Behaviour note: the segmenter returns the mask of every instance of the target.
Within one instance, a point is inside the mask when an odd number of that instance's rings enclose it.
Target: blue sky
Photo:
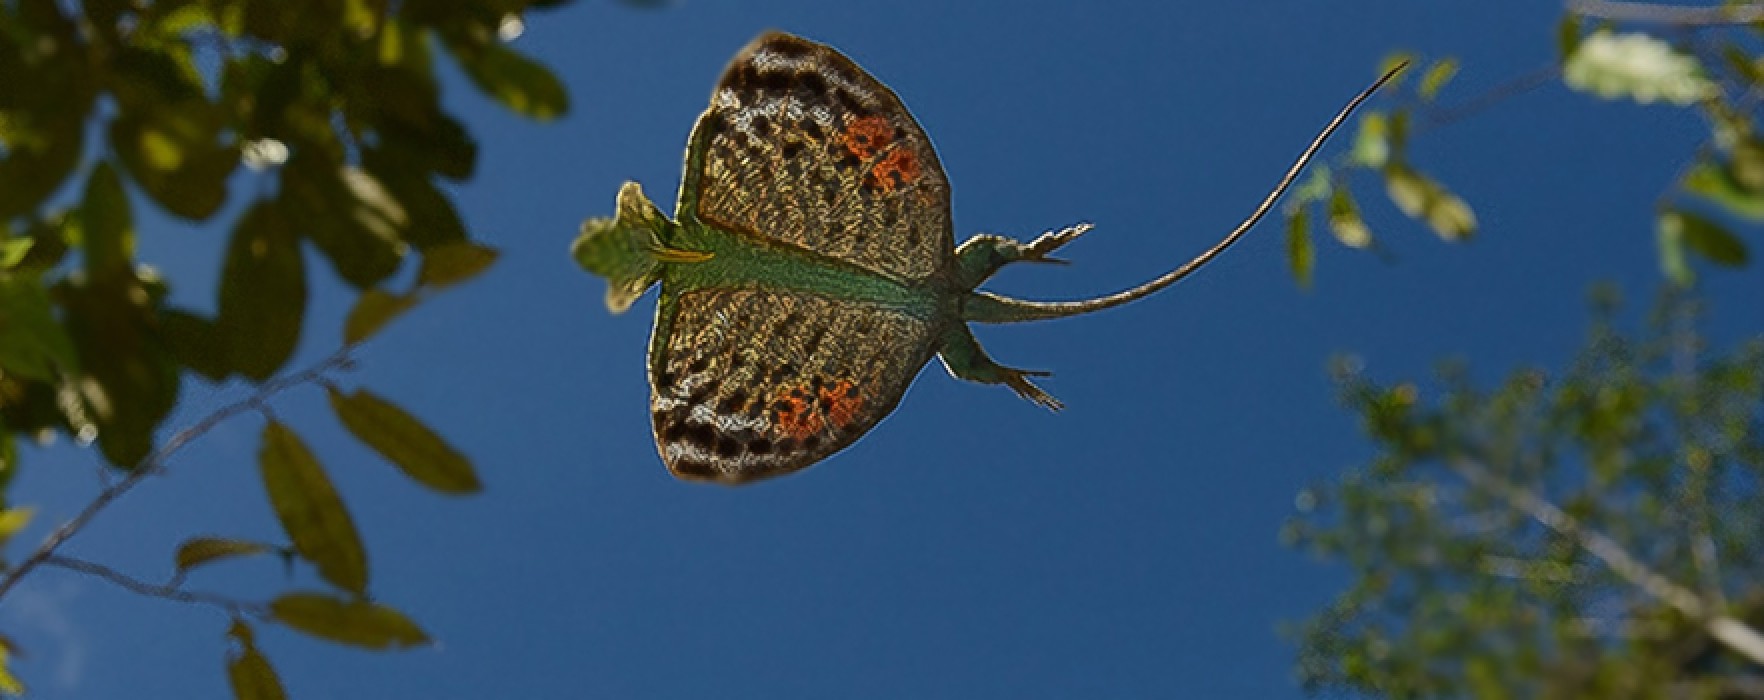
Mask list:
[[[506,253],[487,277],[418,309],[364,350],[355,380],[413,410],[475,459],[487,491],[455,500],[422,492],[345,435],[316,389],[287,394],[276,406],[330,468],[369,545],[375,596],[416,616],[441,644],[413,652],[372,655],[265,628],[258,640],[295,698],[1295,697],[1290,649],[1275,628],[1325,604],[1348,580],[1344,570],[1280,547],[1276,535],[1299,489],[1335,477],[1371,456],[1353,418],[1337,407],[1324,364],[1333,353],[1354,352],[1381,379],[1425,376],[1440,357],[1466,356],[1485,380],[1522,365],[1561,366],[1584,337],[1588,286],[1611,280],[1643,303],[1657,286],[1652,205],[1706,131],[1689,111],[1606,103],[1552,85],[1422,137],[1414,158],[1474,205],[1483,229],[1469,244],[1446,245],[1381,201],[1379,184],[1360,182],[1369,221],[1393,259],[1321,245],[1314,290],[1302,293],[1288,276],[1281,228],[1266,223],[1206,271],[1147,301],[1087,318],[977,330],[989,351],[1007,365],[1055,371],[1042,385],[1069,406],[1056,416],[999,388],[960,383],[932,364],[891,417],[851,449],[803,473],[739,490],[673,481],[653,452],[643,365],[653,294],[618,318],[604,312],[602,282],[578,271],[565,253],[582,217],[610,214],[617,186],[631,178],[671,205],[687,133],[729,57],[761,30],[779,28],[835,45],[896,90],[928,130],[953,184],[957,240],[982,230],[1024,237],[1083,220],[1097,228],[1061,253],[1074,265],[1010,270],[988,286],[1023,297],[1078,298],[1131,286],[1191,257],[1239,222],[1326,119],[1371,77],[1381,55],[1396,47],[1465,59],[1444,100],[1459,100],[1551,62],[1558,9],[1554,3],[842,3],[681,1],[654,12],[594,1],[531,17],[517,46],[549,64],[569,86],[575,107],[562,121],[538,126],[500,111],[448,69],[447,99],[483,142],[478,175],[456,198],[475,234]],[[49,570],[33,578],[0,613],[0,626],[31,652],[14,667],[46,698],[224,697],[224,617],[211,610],[137,598],[95,581]],[[193,533],[281,539],[255,476],[259,419],[245,416],[208,436],[73,543],[67,552],[153,579],[169,573],[171,548]],[[192,229],[155,214],[144,225],[141,256],[166,271],[181,304],[209,307],[225,229]],[[31,452],[13,498],[42,506],[36,535],[93,494],[95,457],[65,447]],[[1758,269],[1705,272],[1718,341],[1762,328]],[[298,365],[331,352],[352,296],[321,270]],[[234,563],[195,575],[191,586],[266,597],[288,585],[276,563]],[[244,391],[190,383],[174,425],[190,422]]]

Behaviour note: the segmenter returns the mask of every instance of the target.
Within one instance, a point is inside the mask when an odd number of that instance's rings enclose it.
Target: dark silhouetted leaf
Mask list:
[[[264,430],[259,458],[262,479],[272,505],[296,552],[316,566],[321,576],[334,585],[358,595],[365,594],[368,578],[366,557],[352,519],[323,469],[297,435],[280,422],[271,421]]]
[[[294,227],[317,246],[346,281],[357,288],[366,289],[390,276],[402,261],[399,238],[408,220],[404,210],[374,178],[358,170],[324,164],[321,159],[296,154],[283,169],[281,200]]]
[[[255,646],[252,631],[243,620],[234,619],[228,634],[238,645],[238,649],[229,654],[227,670],[230,684],[236,700],[285,700],[286,695],[277,673]]]
[[[346,395],[328,386],[329,400],[339,419],[352,434],[390,461],[412,479],[437,491],[456,494],[480,491],[481,486],[469,460],[449,445],[437,434],[400,408],[365,389]]]
[[[418,278],[418,285],[439,288],[453,285],[474,278],[494,263],[498,256],[497,251],[486,246],[468,242],[461,242],[434,248],[424,252]]]
[[[344,335],[345,343],[352,344],[362,342],[377,333],[384,325],[414,306],[418,302],[415,297],[404,295],[395,295],[374,287],[363,292],[350,312],[345,322]]]
[[[324,594],[296,592],[284,595],[269,603],[271,616],[279,622],[309,635],[344,644],[373,649],[401,649],[429,643],[429,638],[414,622],[394,609],[372,602],[357,600],[346,600]]]
[[[1716,222],[1690,212],[1679,210],[1671,210],[1662,214],[1660,224],[1661,228],[1672,228],[1677,230],[1676,236],[1682,239],[1684,247],[1717,264],[1730,267],[1740,267],[1745,265],[1748,259],[1748,251],[1741,240]]]
[[[134,468],[148,455],[154,444],[154,431],[177,401],[180,379],[177,363],[156,329],[153,306],[157,302],[154,285],[137,278],[131,270],[115,270],[111,274],[61,282],[56,291],[65,311],[64,324],[77,349],[83,378],[74,384],[81,397],[84,415],[67,414],[70,423],[77,424],[89,419],[97,435],[82,434],[90,428],[76,428],[76,435],[82,439],[96,438],[103,454],[115,467]]]
[[[223,559],[255,555],[275,551],[270,545],[257,542],[225,538],[203,537],[195,537],[187,540],[178,547],[175,556],[176,569],[181,573],[202,565]]]
[[[307,297],[303,257],[293,230],[275,202],[266,200],[255,203],[236,223],[223,269],[216,324],[227,345],[231,368],[254,380],[263,381],[280,369],[294,352],[302,327]]]
[[[233,370],[229,357],[229,346],[215,322],[184,311],[173,310],[164,312],[160,316],[160,332],[167,349],[178,362],[210,380],[223,381]]]
[[[197,100],[158,108],[145,115],[127,112],[112,121],[109,133],[110,141],[121,162],[145,192],[165,210],[187,219],[202,220],[214,214],[225,200],[227,179],[240,162],[237,146],[219,142],[221,123],[219,115],[208,103]]]
[[[120,180],[108,162],[100,162],[89,176],[80,208],[85,267],[89,275],[97,277],[125,274],[133,265],[135,244],[130,206]]]
[[[499,44],[491,43],[467,48],[454,43],[450,46],[470,78],[486,93],[517,113],[542,121],[562,116],[568,109],[568,95],[561,82],[544,67]]]

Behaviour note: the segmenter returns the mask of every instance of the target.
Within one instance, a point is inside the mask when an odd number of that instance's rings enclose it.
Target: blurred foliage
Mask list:
[[[526,12],[564,4],[559,0],[301,0],[0,0],[0,545],[29,518],[29,509],[9,507],[4,487],[18,471],[18,440],[46,442],[58,434],[95,447],[128,480],[162,465],[165,421],[189,376],[259,385],[252,407],[267,416],[259,464],[270,502],[290,540],[286,546],[216,537],[194,537],[176,551],[173,589],[196,567],[268,554],[308,563],[339,593],[292,593],[265,604],[235,603],[227,675],[239,698],[283,698],[279,679],[254,641],[249,618],[280,624],[329,640],[375,648],[402,648],[428,640],[412,621],[369,598],[368,560],[352,520],[316,455],[262,403],[295,383],[322,383],[344,425],[418,483],[450,495],[476,491],[480,486],[469,460],[406,411],[363,388],[345,392],[334,385],[333,371],[347,367],[347,348],[319,369],[280,379],[308,327],[308,290],[323,272],[307,268],[306,251],[315,251],[361,297],[343,324],[347,344],[359,343],[431,294],[479,275],[497,259],[495,251],[472,241],[442,184],[469,180],[479,149],[466,127],[442,108],[435,54],[446,53],[481,92],[516,113],[544,122],[570,109],[565,87],[546,68],[507,45],[523,31]],[[234,211],[212,314],[168,304],[168,281],[136,255],[139,215],[144,205],[196,224]],[[0,644],[0,695],[23,692],[7,667],[9,643]],[[0,595],[41,560],[29,558],[6,571]],[[419,261],[414,281],[401,290],[387,285],[412,258]]]
[[[1719,644],[1654,585],[1590,552],[1588,541],[1607,536],[1644,567],[1700,597],[1699,604],[1764,630],[1764,337],[1719,354],[1705,347],[1694,326],[1695,303],[1669,294],[1644,331],[1629,337],[1614,328],[1607,305],[1579,357],[1558,377],[1537,369],[1517,372],[1490,392],[1473,387],[1461,363],[1444,367],[1435,386],[1376,384],[1345,359],[1337,368],[1342,395],[1376,445],[1377,458],[1337,483],[1299,494],[1297,515],[1282,532],[1284,541],[1351,567],[1354,583],[1332,605],[1292,630],[1301,645],[1300,674],[1306,688],[1405,698],[1757,697],[1764,692],[1764,667]],[[1562,521],[1546,524],[1548,508],[1560,509]],[[1525,505],[1528,496],[1552,506]]]
[[[1290,269],[1301,286],[1309,286],[1316,271],[1308,224],[1313,208],[1325,214],[1329,232],[1345,247],[1379,250],[1379,242],[1361,214],[1356,186],[1367,175],[1382,181],[1385,196],[1397,210],[1449,242],[1468,240],[1479,228],[1471,204],[1421,167],[1414,140],[1521,92],[1560,80],[1566,87],[1606,100],[1629,101],[1662,109],[1685,110],[1708,126],[1710,137],[1690,154],[1671,188],[1659,196],[1655,229],[1662,271],[1675,285],[1695,282],[1695,260],[1726,267],[1743,266],[1749,258],[1743,234],[1755,236],[1764,220],[1764,139],[1759,138],[1759,105],[1764,99],[1764,22],[1711,21],[1699,14],[1696,26],[1673,26],[1676,6],[1570,1],[1568,14],[1558,28],[1557,62],[1546,70],[1466,97],[1454,93],[1452,80],[1462,72],[1458,59],[1447,57],[1425,62],[1406,52],[1389,56],[1380,70],[1407,59],[1423,68],[1409,71],[1388,88],[1399,92],[1395,108],[1366,112],[1358,121],[1358,134],[1350,153],[1329,168],[1319,168],[1285,205]],[[1615,21],[1581,15],[1614,5],[1660,21],[1629,28]]]

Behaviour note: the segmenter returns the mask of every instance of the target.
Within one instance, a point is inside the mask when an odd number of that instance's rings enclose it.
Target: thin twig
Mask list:
[[[1635,558],[1619,543],[1605,534],[1587,527],[1576,518],[1529,490],[1520,487],[1493,473],[1482,464],[1466,458],[1449,460],[1448,465],[1467,481],[1492,491],[1507,501],[1511,506],[1552,530],[1574,541],[1613,570],[1618,575],[1650,596],[1671,606],[1692,619],[1701,621],[1709,634],[1729,648],[1757,664],[1764,665],[1764,635],[1716,607],[1708,604],[1694,592],[1672,581]]]
[[[1708,26],[1741,25],[1764,20],[1764,5],[1752,3],[1736,5],[1695,7],[1606,0],[1567,0],[1567,11],[1594,19],[1665,24],[1681,26]]]
[[[261,605],[229,598],[218,594],[186,590],[174,584],[153,584],[124,574],[108,566],[85,560],[57,555],[51,555],[43,560],[42,565],[65,569],[97,577],[136,594],[170,600],[183,603],[206,605],[217,607],[236,617],[248,614],[261,617],[266,613]]]
[[[262,410],[270,398],[292,387],[313,382],[332,370],[349,368],[352,364],[350,353],[354,346],[346,346],[324,360],[302,371],[265,382],[249,397],[216,410],[196,423],[174,434],[159,448],[140,462],[125,478],[104,489],[75,516],[52,532],[29,556],[0,576],[0,602],[26,576],[54,556],[58,548],[88,525],[94,517],[145,479],[163,470],[169,458],[192,441],[206,434],[225,421],[242,413]]]

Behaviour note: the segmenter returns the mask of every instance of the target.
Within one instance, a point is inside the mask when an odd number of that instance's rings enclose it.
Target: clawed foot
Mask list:
[[[1017,393],[1020,397],[1057,412],[1065,407],[1062,403],[1029,381],[1028,377],[1033,376],[1040,377],[1051,376],[1051,372],[1043,371],[1031,371],[1000,367],[1000,371],[1003,375],[1002,382]]]
[[[1023,248],[1021,261],[1061,264],[1068,264],[1067,260],[1051,257],[1048,254],[1075,239],[1092,228],[1092,224],[1080,223],[1060,230],[1044,233]]]

